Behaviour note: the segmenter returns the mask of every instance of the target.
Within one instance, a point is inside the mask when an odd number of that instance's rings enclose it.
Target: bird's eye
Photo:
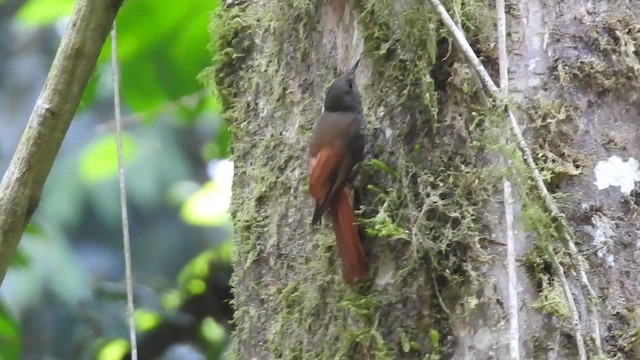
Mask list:
[[[350,90],[353,88],[353,83],[352,79],[347,79],[347,85]]]

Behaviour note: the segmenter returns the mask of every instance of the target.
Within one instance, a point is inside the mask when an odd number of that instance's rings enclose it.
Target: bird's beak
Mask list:
[[[359,58],[351,69],[348,74],[349,76],[355,78],[355,74],[358,67],[359,63],[361,59],[362,58]]]

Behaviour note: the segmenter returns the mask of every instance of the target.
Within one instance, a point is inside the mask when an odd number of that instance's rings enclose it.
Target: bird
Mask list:
[[[327,90],[322,114],[315,124],[309,147],[309,192],[316,202],[311,224],[319,225],[323,216],[329,208],[337,244],[338,253],[341,259],[343,279],[349,285],[354,285],[367,276],[368,268],[368,260],[359,234],[351,201],[351,189],[349,183],[354,175],[354,167],[364,160],[365,139],[361,97],[356,86],[355,75],[360,60],[359,58],[351,69],[334,80]]]

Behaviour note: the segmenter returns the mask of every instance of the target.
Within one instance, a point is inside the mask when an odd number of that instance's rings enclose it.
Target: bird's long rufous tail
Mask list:
[[[331,211],[333,226],[337,242],[338,251],[341,258],[343,270],[343,277],[346,283],[353,286],[359,279],[366,277],[368,270],[368,260],[361,242],[357,227],[355,223],[355,218],[349,195],[349,189],[346,185],[342,190],[337,193],[334,201],[331,207]]]

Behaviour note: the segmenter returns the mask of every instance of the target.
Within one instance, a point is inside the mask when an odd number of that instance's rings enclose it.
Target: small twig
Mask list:
[[[131,114],[121,118],[121,125],[129,125],[137,123],[145,116],[157,112],[162,112],[172,110],[181,106],[194,106],[209,93],[207,89],[204,89],[184,96],[174,101],[163,104],[153,111],[149,111]],[[115,118],[96,125],[95,129],[97,133],[102,133],[116,129]]]
[[[124,173],[124,161],[122,145],[122,135],[121,116],[120,93],[119,70],[117,58],[117,45],[116,24],[114,19],[113,27],[111,33],[111,59],[114,105],[114,114],[116,125],[116,138],[120,196],[124,253],[125,269],[125,276],[127,299],[127,315],[129,330],[131,353],[131,360],[137,360],[137,345],[135,327],[134,311],[133,292],[133,285],[129,228],[126,193],[126,183]]]
[[[579,358],[582,360],[587,360],[586,350],[580,324],[580,321],[577,309],[573,296],[572,296],[570,287],[562,266],[559,262],[553,251],[551,244],[548,244],[546,249],[550,256],[552,263],[552,265],[562,285],[565,295],[568,307],[572,316],[572,320],[578,351]]]
[[[439,304],[449,319],[453,319],[451,313],[445,304],[443,300],[439,291],[439,289],[435,276],[432,271],[431,275],[434,287]]]
[[[518,292],[517,281],[516,262],[515,239],[513,226],[514,218],[514,208],[513,204],[514,200],[512,194],[510,181],[505,177],[503,180],[504,201],[507,239],[507,264],[508,286],[508,307],[509,329],[509,350],[511,360],[519,359],[519,345],[520,335],[519,331],[518,304]]]
[[[597,311],[595,304],[597,297],[590,284],[586,275],[584,262],[577,250],[570,228],[564,216],[560,211],[557,205],[544,184],[544,180],[537,168],[530,149],[527,144],[515,116],[507,104],[506,109],[511,127],[518,141],[518,145],[526,163],[532,172],[534,181],[547,208],[555,219],[561,223],[568,247],[578,271],[578,277],[581,284],[587,291],[591,297],[589,307],[593,321],[593,336],[596,343],[597,351],[602,354]],[[463,54],[478,76],[485,89],[495,98],[499,100],[508,100],[508,97],[501,95],[499,90],[461,32],[457,27],[439,0],[429,0],[447,28],[452,34],[456,43],[461,49]],[[569,303],[573,303],[575,311],[574,317],[578,315],[573,297],[569,290],[568,283],[563,270],[552,251],[550,255],[561,271],[558,272]],[[580,321],[574,323],[579,352],[582,348],[581,357],[586,359],[582,337],[578,335],[580,331]]]
[[[506,22],[505,5],[504,0],[496,0],[497,24],[497,33],[498,53],[499,65],[500,83],[500,87],[504,95],[508,94],[509,85],[508,68],[509,67],[506,42]]]
[[[597,306],[597,297],[595,292],[591,286],[586,274],[585,269],[584,260],[576,248],[574,241],[569,240],[568,243],[569,250],[572,255],[572,259],[576,261],[578,276],[582,286],[586,288],[590,298],[587,301],[587,305],[591,316],[593,331],[592,337],[593,337],[595,347],[600,357],[604,355],[602,348],[600,336],[599,317]]]

